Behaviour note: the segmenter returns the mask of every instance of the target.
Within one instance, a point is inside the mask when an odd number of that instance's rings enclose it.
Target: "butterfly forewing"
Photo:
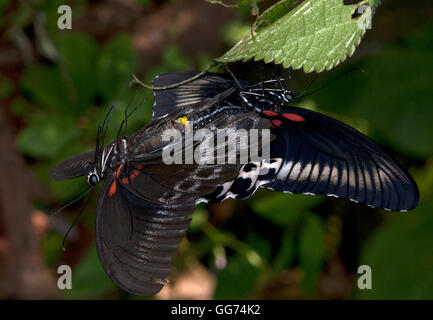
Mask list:
[[[51,170],[49,175],[52,180],[58,180],[69,179],[85,175],[88,173],[92,166],[94,161],[94,150],[93,151],[80,153],[65,160],[56,166]]]

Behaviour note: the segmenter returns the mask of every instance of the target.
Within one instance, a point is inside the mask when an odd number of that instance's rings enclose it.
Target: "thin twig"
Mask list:
[[[130,85],[136,83],[146,88],[154,90],[154,91],[161,90],[169,89],[177,87],[195,80],[207,73],[209,69],[218,64],[214,61],[206,66],[203,71],[196,75],[190,78],[180,82],[171,85],[159,87],[156,87],[150,86],[144,83],[140,80],[133,74],[132,75],[133,79],[130,83]]]
[[[228,4],[221,0],[206,0],[206,2],[213,4],[218,4],[224,6],[222,7],[233,8],[237,8],[240,6],[237,4]]]

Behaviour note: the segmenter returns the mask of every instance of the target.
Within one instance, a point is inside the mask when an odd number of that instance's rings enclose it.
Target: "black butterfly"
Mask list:
[[[106,124],[99,128],[97,150],[79,154],[57,165],[51,172],[50,177],[56,180],[86,176],[91,187],[104,179],[96,215],[96,245],[102,265],[112,280],[126,291],[140,295],[153,295],[162,289],[170,272],[171,260],[190,223],[190,218],[198,202],[218,202],[230,197],[243,200],[253,194],[258,187],[291,193],[324,194],[364,203],[372,207],[403,211],[415,208],[418,202],[419,194],[416,184],[410,175],[378,146],[364,135],[341,122],[313,111],[289,106],[295,95],[283,85],[281,88],[269,88],[266,82],[254,83],[236,80],[228,76],[210,73],[191,82],[174,88],[156,91],[153,117],[152,121],[130,137],[121,137],[105,146],[104,141]],[[189,128],[179,120],[187,117],[194,129],[207,128],[213,132],[217,129],[271,129],[270,158],[243,164],[165,164],[162,160],[162,152],[171,142],[161,139],[164,130],[175,128],[184,134]],[[190,78],[197,73],[179,72],[160,75],[154,79],[153,85],[157,87],[170,85]],[[214,149],[227,146],[225,142]],[[268,173],[260,174],[265,167]],[[282,83],[279,79],[270,82]]]

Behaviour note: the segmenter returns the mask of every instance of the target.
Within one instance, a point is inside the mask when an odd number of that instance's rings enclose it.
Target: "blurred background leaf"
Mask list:
[[[94,299],[103,296],[111,291],[115,291],[117,287],[111,280],[105,272],[100,263],[96,248],[92,246],[74,269],[73,274],[72,290],[65,290],[64,298],[69,299]]]
[[[131,75],[136,68],[135,57],[135,53],[129,36],[125,34],[118,34],[109,40],[102,48],[98,64],[97,87],[99,93],[101,94],[105,101],[109,101],[117,96],[120,92],[126,88],[131,79]]]
[[[316,215],[310,215],[306,220],[302,228],[300,237],[299,260],[299,264],[304,272],[304,288],[306,297],[311,297],[315,288],[316,282],[320,274],[324,260],[324,228],[323,223]]]
[[[293,196],[282,193],[270,192],[268,196],[263,198],[251,199],[253,211],[278,225],[285,227],[290,227],[296,225],[303,217],[308,209],[313,208],[323,201],[323,197],[314,197],[307,195],[297,195]]]
[[[37,158],[51,157],[57,155],[68,142],[79,137],[79,131],[72,120],[65,117],[59,119],[56,117],[47,117],[39,120],[34,120],[25,130],[21,131],[18,140],[18,145],[22,151]]]
[[[373,290],[357,290],[354,294],[355,298],[364,299],[432,299],[433,277],[433,235],[431,231],[433,227],[433,203],[432,199],[433,189],[433,166],[429,162],[427,174],[420,178],[420,190],[424,200],[415,210],[403,215],[389,217],[383,225],[376,230],[364,247],[359,263],[369,265],[373,271]]]

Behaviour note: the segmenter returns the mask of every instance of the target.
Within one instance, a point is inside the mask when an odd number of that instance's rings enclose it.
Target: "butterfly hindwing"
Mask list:
[[[250,195],[259,186],[273,190],[294,193],[319,194],[346,198],[374,207],[398,211],[405,211],[413,208],[418,204],[419,192],[413,178],[392,159],[377,145],[361,133],[339,121],[316,112],[295,107],[286,107],[283,112],[273,117],[274,132],[278,138],[271,143],[271,160],[255,164],[262,168],[266,167],[267,174],[260,174],[261,170],[250,170],[246,172],[243,166],[234,182],[229,182],[219,188],[220,194],[212,194],[207,197],[210,201],[220,201],[228,197],[244,198]],[[239,185],[244,187],[239,189]]]
[[[121,185],[114,174],[104,182],[99,201],[96,218],[96,244],[101,262],[106,272],[114,282],[126,291],[139,295],[147,296],[155,294],[161,290],[170,272],[171,260],[190,223],[190,217],[195,207],[194,203],[188,202],[178,202],[174,205],[151,202],[135,195]]]

